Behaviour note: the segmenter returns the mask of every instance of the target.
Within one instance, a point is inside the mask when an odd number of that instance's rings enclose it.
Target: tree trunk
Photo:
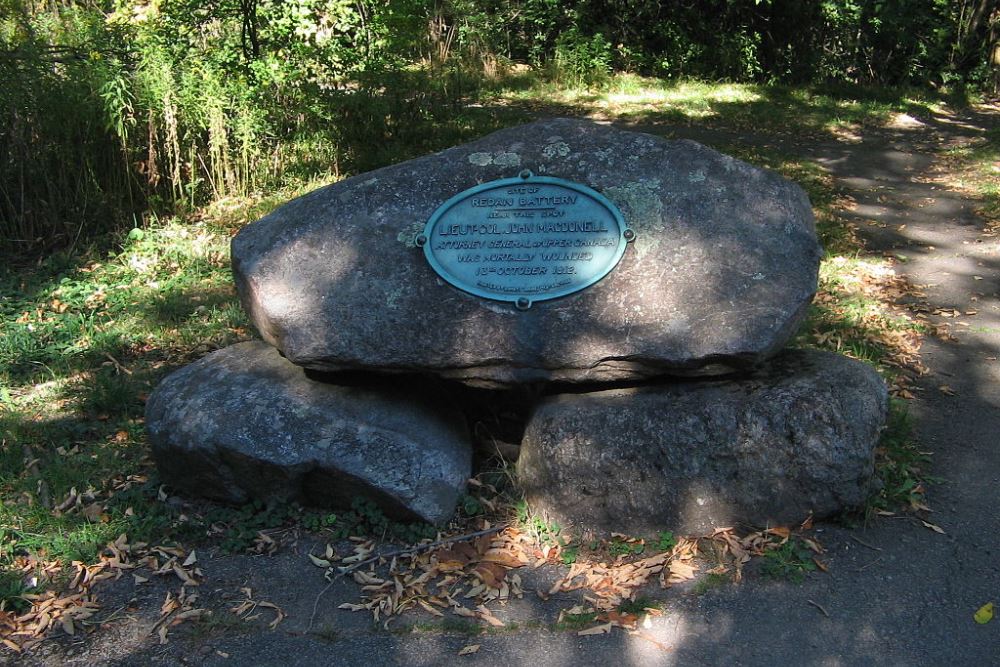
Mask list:
[[[987,47],[992,81],[992,92],[994,96],[1000,94],[1000,8],[993,10],[990,18]]]

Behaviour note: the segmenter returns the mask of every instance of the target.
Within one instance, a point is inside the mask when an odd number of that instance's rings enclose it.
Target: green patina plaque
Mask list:
[[[537,177],[525,170],[520,177],[487,182],[455,195],[436,210],[417,239],[429,263],[440,277],[458,289],[482,298],[510,302],[523,309],[530,307],[533,302],[563,297],[594,285],[617,266],[634,234],[626,225],[620,212],[608,199],[587,186],[559,178]]]

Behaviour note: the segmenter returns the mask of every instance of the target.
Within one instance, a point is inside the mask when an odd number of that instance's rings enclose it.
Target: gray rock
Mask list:
[[[261,342],[248,342],[222,349],[168,376],[151,396],[146,406],[146,427],[162,480],[179,492],[231,503],[245,503],[256,498],[294,500],[316,506],[349,506],[355,496],[369,497],[391,517],[440,523],[449,519],[471,473],[471,448],[463,417],[430,401],[394,391],[336,385],[307,379],[303,369],[288,362],[273,348]]]
[[[241,231],[232,242],[233,269],[239,294],[259,333],[297,365],[324,370],[420,371],[483,386],[499,386],[531,381],[619,381],[667,374],[703,374],[751,366],[777,352],[797,328],[815,291],[820,253],[809,203],[803,191],[791,182],[690,141],[671,141],[578,120],[556,119],[501,131],[475,142],[345,180],[291,201]],[[620,208],[627,224],[639,234],[617,267],[597,284],[573,295],[538,303],[524,313],[505,303],[474,297],[449,285],[437,276],[413,241],[433,212],[450,197],[481,182],[515,176],[521,169],[582,183],[602,193]]]
[[[519,479],[533,508],[583,532],[649,534],[659,530],[703,531],[740,522],[760,526],[801,522],[810,512],[819,519],[862,504],[874,489],[874,450],[887,416],[887,389],[878,374],[866,364],[832,353],[793,350],[773,360],[765,371],[736,383],[707,380],[554,397],[541,404],[528,425],[518,462]]]

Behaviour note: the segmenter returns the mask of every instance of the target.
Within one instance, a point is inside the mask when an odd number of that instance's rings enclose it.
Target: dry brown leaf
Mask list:
[[[489,562],[479,562],[473,570],[473,574],[479,578],[487,588],[499,588],[506,576],[507,570],[498,564]]]
[[[507,568],[520,568],[527,564],[528,560],[526,556],[522,553],[516,553],[507,550],[491,549],[484,554],[481,558],[482,562],[494,563]]]
[[[176,575],[185,585],[198,586],[198,582],[194,580],[192,576],[174,561],[171,568]]]
[[[104,513],[104,507],[99,503],[95,502],[86,506],[82,509],[81,514],[91,522],[95,522],[100,521]]]
[[[468,645],[459,650],[458,654],[459,656],[473,654],[479,651],[482,645],[476,644],[471,644],[473,645]]]
[[[581,636],[598,635],[610,633],[612,628],[612,623],[609,622],[578,631],[577,635]]]
[[[680,561],[675,560],[670,563],[669,569],[671,576],[671,580],[677,579],[682,580],[687,580],[693,578],[695,573],[697,570],[697,566]]]
[[[477,608],[478,616],[492,626],[497,627],[505,627],[505,624],[501,620],[494,616],[490,610],[483,605],[479,605]]]
[[[434,616],[439,617],[443,617],[444,615],[442,612],[424,600],[417,599],[417,604],[426,611]]]
[[[784,541],[788,540],[791,534],[791,530],[786,527],[775,527],[773,528],[769,528],[764,532],[780,537]]]

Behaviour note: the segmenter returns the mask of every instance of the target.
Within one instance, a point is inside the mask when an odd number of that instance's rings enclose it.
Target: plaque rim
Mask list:
[[[422,247],[426,259],[438,277],[461,291],[484,299],[514,304],[518,309],[525,310],[535,302],[546,301],[567,296],[591,287],[611,273],[619,265],[629,243],[635,239],[635,232],[628,227],[618,207],[601,193],[584,184],[557,177],[547,176],[537,176],[525,169],[518,177],[497,179],[478,184],[452,196],[439,206],[430,217],[417,238],[417,245]],[[500,187],[525,184],[526,183],[554,185],[576,191],[594,200],[611,215],[618,227],[618,244],[615,252],[604,269],[584,281],[540,295],[505,295],[483,289],[453,277],[438,260],[432,248],[431,237],[436,224],[457,204],[481,192]]]

